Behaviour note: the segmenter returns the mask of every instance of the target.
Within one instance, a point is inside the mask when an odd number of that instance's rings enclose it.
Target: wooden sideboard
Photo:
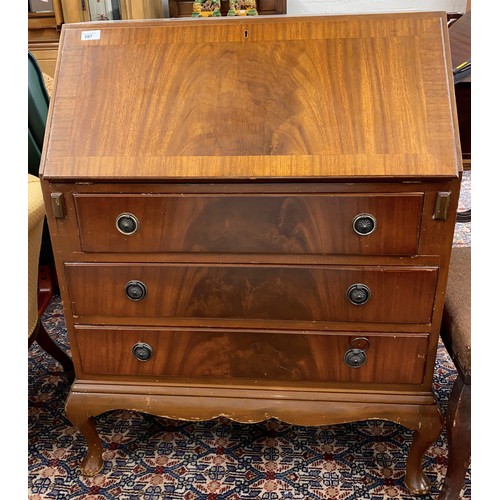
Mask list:
[[[442,418],[431,389],[461,177],[460,151],[446,16],[439,13],[407,13],[394,15],[221,18],[64,25],[41,171],[42,185],[76,376],[65,407],[69,418],[87,439],[88,453],[81,466],[84,475],[98,474],[104,461],[94,417],[109,410],[130,409],[176,419],[197,420],[222,416],[248,423],[274,418],[300,425],[321,425],[367,419],[391,419],[415,431],[407,462],[406,484],[413,494],[427,491],[430,483],[422,469],[423,455],[442,430]]]

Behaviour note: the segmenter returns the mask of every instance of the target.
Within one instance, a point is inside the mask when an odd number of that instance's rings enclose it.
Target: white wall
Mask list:
[[[287,0],[287,13],[293,15],[316,14],[344,14],[389,12],[408,11],[436,11],[457,12],[464,13],[466,8],[466,0]]]

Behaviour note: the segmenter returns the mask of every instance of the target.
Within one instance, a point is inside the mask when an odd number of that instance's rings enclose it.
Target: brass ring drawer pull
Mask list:
[[[345,352],[344,357],[344,362],[351,368],[359,368],[363,366],[367,362],[367,358],[366,351],[370,348],[370,344],[369,340],[365,337],[356,337],[350,342],[349,349]]]
[[[149,344],[141,342],[137,342],[132,349],[132,353],[136,359],[143,362],[147,361],[152,358],[153,353],[153,349]]]
[[[350,302],[355,305],[359,306],[364,304],[370,299],[371,295],[371,290],[366,284],[354,284],[349,287],[347,291],[347,297]]]
[[[147,293],[147,289],[146,285],[142,282],[137,280],[130,280],[125,286],[125,293],[128,299],[135,301],[140,301],[145,297]]]
[[[138,230],[139,226],[139,222],[137,218],[133,214],[129,213],[121,213],[116,220],[116,227],[119,232],[125,235],[132,235]]]
[[[355,233],[361,236],[367,236],[371,234],[375,231],[377,224],[376,219],[373,215],[366,213],[361,213],[354,218],[352,222],[352,227]]]

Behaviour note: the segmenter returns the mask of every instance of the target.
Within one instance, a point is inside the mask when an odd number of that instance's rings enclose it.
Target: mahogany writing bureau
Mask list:
[[[76,376],[66,404],[67,416],[85,437],[89,448],[81,470],[91,476],[102,467],[102,451],[93,416],[115,409],[128,409],[176,419],[199,420],[221,416],[247,423],[273,418],[300,425],[321,425],[367,419],[389,419],[416,431],[407,462],[406,484],[412,492],[425,492],[430,484],[422,469],[422,456],[441,431],[442,419],[431,390],[459,190],[461,161],[446,20],[442,12],[385,15],[228,18],[72,24],[63,27],[41,169],[41,177]]]

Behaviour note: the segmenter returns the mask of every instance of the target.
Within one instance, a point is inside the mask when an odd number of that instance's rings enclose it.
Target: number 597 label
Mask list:
[[[101,31],[99,30],[94,30],[90,31],[83,31],[81,34],[81,40],[85,41],[90,40],[99,40],[100,38]]]

